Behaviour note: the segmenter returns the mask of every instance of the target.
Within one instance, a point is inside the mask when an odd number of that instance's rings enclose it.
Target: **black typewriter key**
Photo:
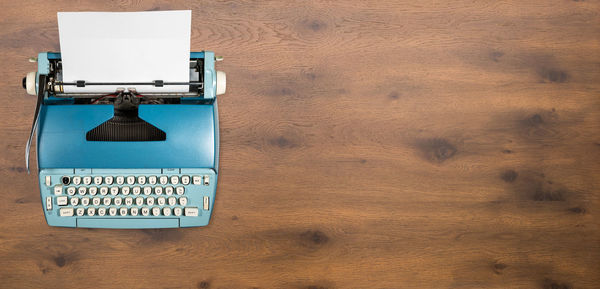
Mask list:
[[[69,185],[70,183],[70,177],[67,176],[63,176],[61,179],[62,184],[65,185]]]

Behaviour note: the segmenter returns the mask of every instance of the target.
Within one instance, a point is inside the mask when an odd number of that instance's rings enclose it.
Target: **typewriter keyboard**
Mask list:
[[[213,170],[149,169],[142,172],[121,170],[117,173],[112,173],[108,170],[94,170],[74,169],[71,174],[66,173],[58,174],[50,171],[51,174],[40,175],[41,187],[46,187],[46,194],[42,193],[42,199],[48,220],[48,215],[61,219],[75,219],[82,220],[88,218],[101,219],[121,219],[184,218],[193,223],[195,218],[202,218],[203,214],[209,216],[216,183],[216,177]],[[102,228],[101,221],[97,224]]]

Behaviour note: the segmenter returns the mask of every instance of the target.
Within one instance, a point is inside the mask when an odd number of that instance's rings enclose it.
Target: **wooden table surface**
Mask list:
[[[598,1],[296,1],[244,2],[180,1],[57,1],[3,1],[0,12],[0,77],[2,104],[0,108],[0,288],[328,288],[600,288],[600,52],[600,6]],[[131,11],[193,9],[192,50],[212,50],[225,57],[217,66],[228,73],[228,92],[219,98],[221,144],[219,185],[211,224],[202,228],[153,230],[114,230],[57,228],[45,225],[35,173],[28,175],[24,166],[25,146],[36,101],[21,88],[21,77],[37,67],[26,59],[42,51],[60,51],[56,19],[56,11]]]

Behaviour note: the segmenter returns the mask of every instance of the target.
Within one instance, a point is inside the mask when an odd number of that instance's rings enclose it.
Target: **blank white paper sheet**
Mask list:
[[[57,12],[63,72],[63,82],[74,82],[81,80],[88,82],[152,82],[156,80],[167,82],[189,82],[190,37],[191,31],[191,10],[176,11],[128,12]],[[64,92],[95,93],[113,93],[119,87],[135,87],[139,93],[154,92],[188,92],[189,85],[177,85],[158,87],[148,85],[140,86],[111,85],[91,86],[86,87],[64,86]]]

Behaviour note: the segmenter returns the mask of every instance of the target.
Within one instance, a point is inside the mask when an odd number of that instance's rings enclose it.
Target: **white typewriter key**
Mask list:
[[[152,191],[152,187],[147,187],[149,186],[143,188],[144,195],[150,195]]]
[[[54,187],[54,195],[61,195],[63,191],[63,187],[62,185],[58,185]]]
[[[160,206],[164,206],[166,202],[166,201],[165,197],[158,197],[157,200],[157,204]]]
[[[181,179],[181,183],[184,185],[189,185],[190,181],[190,177],[188,176],[182,176]]]
[[[80,185],[81,183],[81,177],[77,176],[76,176],[72,178],[72,181],[74,185]]]
[[[96,212],[96,211],[94,207],[91,207],[87,209],[87,215],[90,216],[94,216]]]
[[[52,210],[52,197],[46,197],[46,210]]]
[[[182,212],[182,209],[178,207],[177,207],[173,209],[173,212],[175,216],[181,216]]]
[[[62,206],[67,205],[68,201],[68,198],[65,196],[61,196],[56,198],[57,204],[57,205]]]
[[[143,207],[141,210],[141,212],[143,216],[148,216],[149,214],[149,208],[147,207]]]
[[[131,197],[126,197],[125,200],[125,205],[130,206],[133,204],[133,198]]]
[[[81,195],[85,195],[87,191],[87,187],[79,187],[78,190],[78,194]]]
[[[153,207],[152,210],[152,215],[155,216],[159,216],[160,214],[160,208],[158,207]]]
[[[209,210],[209,198],[208,196],[204,196],[203,201],[203,210]]]
[[[139,211],[137,207],[132,207],[130,210],[130,214],[133,216],[137,216]]]
[[[85,197],[81,199],[81,205],[84,206],[88,206],[90,202],[90,198],[89,197]]]
[[[68,187],[67,190],[67,194],[72,196],[73,195],[75,194],[76,190],[76,188],[74,187]]]
[[[92,180],[91,176],[85,176],[83,179],[84,186],[85,185],[90,185],[92,181]]]
[[[177,195],[183,195],[185,192],[185,188],[181,186],[180,186],[176,188],[176,191]]]
[[[169,206],[175,206],[177,202],[177,199],[174,197],[170,197],[169,196],[168,201]]]
[[[132,191],[133,195],[139,195],[141,192],[141,188],[138,186],[136,186],[132,188]]]
[[[164,216],[170,216],[171,214],[171,209],[168,207],[164,207],[162,211]]]
[[[116,182],[118,185],[122,185],[124,183],[125,179],[123,176],[117,176],[116,178]]]
[[[103,180],[101,176],[97,176],[95,177],[94,178],[94,184],[96,185],[100,185],[102,184],[102,180]]]
[[[119,214],[122,216],[126,216],[128,212],[127,208],[125,207],[121,207],[119,210]]]
[[[179,177],[176,175],[172,176],[171,175],[170,180],[171,184],[175,185],[179,184]]]
[[[111,198],[109,197],[104,197],[103,199],[103,203],[106,207],[107,206],[111,204]]]
[[[150,206],[154,205],[155,200],[154,197],[149,197],[147,198],[146,199],[146,204]]]
[[[96,187],[90,187],[89,190],[88,189],[90,195],[96,195],[98,191],[98,188]]]
[[[109,215],[112,216],[116,216],[117,212],[117,209],[114,207],[110,207],[109,210]]]
[[[154,191],[156,195],[161,195],[163,192],[163,188],[161,187],[156,187],[155,186]]]
[[[186,207],[184,210],[185,216],[191,216],[193,217],[198,216],[198,208],[196,207]]]
[[[103,195],[107,195],[109,190],[108,187],[100,187],[100,194]]]
[[[146,182],[146,177],[144,176],[138,176],[137,179],[138,184],[144,185]]]
[[[144,202],[144,198],[142,197],[138,197],[135,199],[136,205],[141,206],[142,206]]]
[[[102,207],[100,208],[98,208],[98,215],[101,216],[105,216],[106,212],[106,208]]]
[[[203,177],[204,181],[203,183],[206,187],[207,186],[209,185],[209,181],[210,179],[209,175],[204,175],[204,179]]]
[[[119,187],[111,187],[110,190],[110,194],[114,196],[117,195],[118,195],[119,189]]]
[[[148,179],[149,184],[153,185],[156,184],[157,181],[157,177],[155,176],[150,176]]]
[[[165,185],[168,183],[168,177],[166,176],[160,176],[159,180],[160,184]]]
[[[106,176],[104,180],[106,184],[110,185],[114,184],[113,183],[114,178],[111,176]]]
[[[123,200],[122,199],[121,197],[115,197],[113,201],[114,204],[118,206],[120,206],[121,205]]]
[[[122,187],[121,189],[121,193],[124,195],[129,195],[131,189],[129,188],[131,187]]]
[[[181,206],[185,206],[187,205],[187,201],[188,201],[186,197],[182,197],[180,198],[179,199],[179,203]]]
[[[202,182],[202,178],[199,176],[193,176],[192,180],[194,185],[200,185]]]
[[[76,211],[76,215],[79,216],[83,216],[85,213],[85,209],[83,208],[77,208]]]
[[[71,197],[70,202],[71,206],[77,206],[79,203],[79,198],[77,197]]]
[[[73,216],[74,210],[73,208],[61,208],[59,211],[60,216]]]
[[[51,176],[45,176],[45,182],[46,186],[49,186],[47,187],[51,186]]]
[[[135,184],[135,180],[137,179],[133,176],[128,176],[126,180],[127,184],[131,185]]]
[[[165,188],[165,194],[169,196],[173,194],[174,190],[174,188],[170,186],[169,186]]]
[[[99,206],[101,202],[101,199],[98,197],[94,197],[92,200],[92,204],[95,206]]]

